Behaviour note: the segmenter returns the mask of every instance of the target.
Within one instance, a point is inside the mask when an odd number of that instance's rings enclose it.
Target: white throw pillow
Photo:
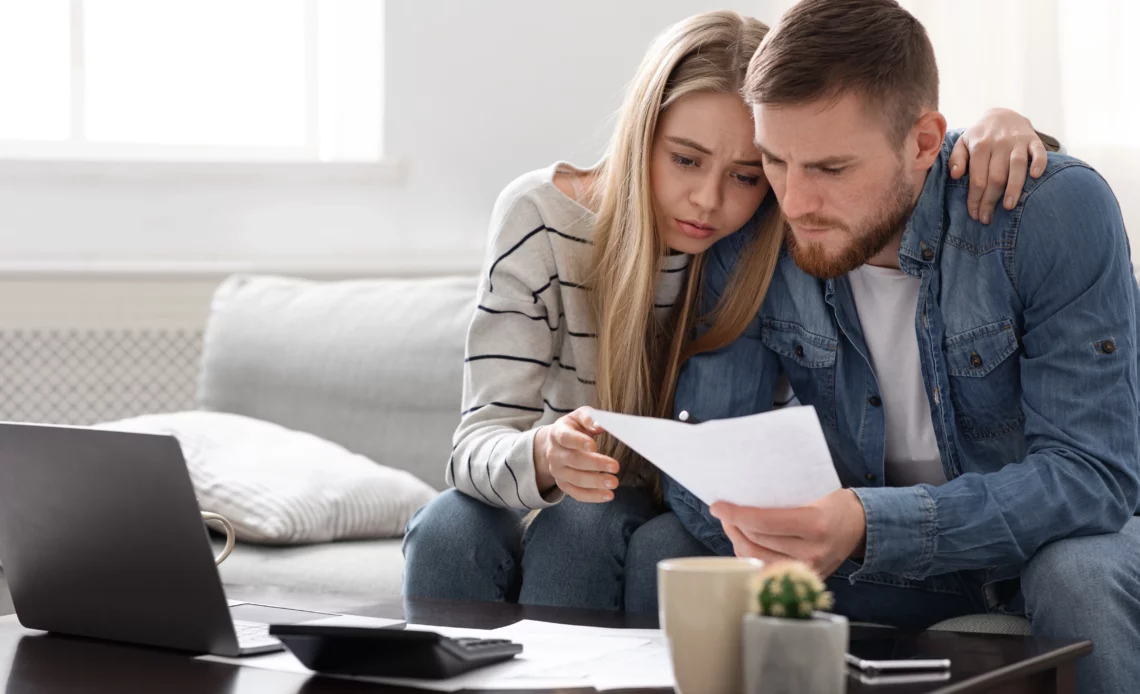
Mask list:
[[[436,495],[435,489],[406,471],[386,467],[316,436],[244,416],[218,412],[188,411],[144,416],[97,425],[101,429],[172,435],[179,440],[201,509],[223,515],[233,523],[239,540],[272,544],[302,544],[348,539],[400,537],[412,514]]]

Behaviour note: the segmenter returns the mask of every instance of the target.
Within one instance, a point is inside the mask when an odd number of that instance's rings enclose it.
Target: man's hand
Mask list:
[[[757,558],[769,562],[790,558],[806,562],[823,577],[829,577],[845,560],[862,555],[865,541],[866,519],[862,503],[851,489],[840,489],[807,506],[782,509],[768,509],[739,506],[725,502],[714,503],[710,509],[713,516],[720,520],[737,556]]]

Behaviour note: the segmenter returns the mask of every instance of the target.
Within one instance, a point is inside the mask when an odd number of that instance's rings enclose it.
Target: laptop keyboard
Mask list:
[[[238,640],[239,648],[243,650],[252,649],[259,649],[270,646],[278,646],[282,645],[278,639],[268,634],[269,625],[264,623],[234,620],[234,627]]]

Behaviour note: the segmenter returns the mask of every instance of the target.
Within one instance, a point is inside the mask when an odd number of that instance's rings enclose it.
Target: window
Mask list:
[[[0,89],[5,106],[0,111],[0,158],[45,160],[370,162],[380,160],[382,141],[383,20],[381,0],[0,0]]]

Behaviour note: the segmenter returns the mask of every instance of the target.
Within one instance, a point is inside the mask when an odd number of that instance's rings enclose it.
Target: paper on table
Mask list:
[[[464,689],[570,689],[594,686],[589,677],[590,663],[623,651],[631,651],[649,643],[647,638],[629,638],[618,630],[609,638],[582,639],[580,634],[550,630],[528,630],[524,628],[510,634],[509,638],[524,645],[524,652],[514,659],[444,680],[423,680],[400,678],[351,677],[347,678],[425,690],[452,692]],[[289,672],[310,673],[290,652],[278,653],[237,659],[202,655],[200,659]],[[433,631],[449,637],[499,638],[508,636],[500,630],[493,631],[417,625],[408,625],[407,629]]]
[[[441,691],[455,691],[463,689],[549,689],[580,688],[593,686],[590,676],[592,662],[616,653],[635,649],[649,642],[645,639],[623,638],[619,633],[610,638],[597,638],[586,640],[572,633],[537,632],[524,629],[505,634],[502,629],[494,632],[479,632],[467,629],[464,635],[480,637],[507,637],[523,645],[523,653],[509,661],[479,669],[450,679],[436,682],[410,679],[361,677],[365,681]],[[454,631],[427,627],[427,629],[453,635]]]
[[[594,636],[640,639],[650,640],[664,636],[661,629],[621,629],[602,627],[591,627],[533,620],[521,620],[509,625],[492,630],[496,637],[511,638],[520,635],[548,634],[581,637],[586,638]]]
[[[589,685],[600,691],[619,689],[671,688],[675,683],[666,640],[661,629],[618,629],[576,626],[527,620],[523,621],[495,630],[496,634],[506,638],[517,639],[539,634],[555,634],[579,639],[642,638],[643,644],[634,649],[623,649],[590,660],[547,670],[544,674],[552,676],[569,672],[587,672]]]
[[[722,500],[741,505],[772,508],[801,506],[841,488],[815,409],[810,406],[786,408],[756,415],[691,424],[670,420],[634,416],[594,410],[593,417],[604,429],[655,465],[707,504]]]

